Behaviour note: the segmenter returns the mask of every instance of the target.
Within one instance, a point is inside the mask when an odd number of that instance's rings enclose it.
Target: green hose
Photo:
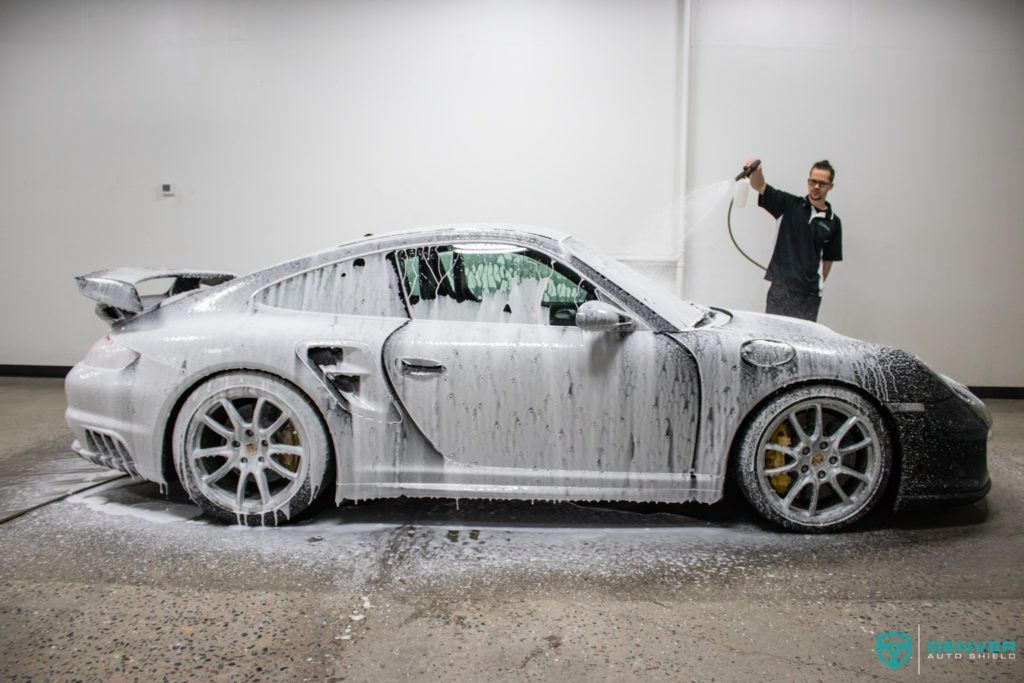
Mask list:
[[[731,216],[733,207],[734,199],[731,198],[727,214],[728,232],[734,246],[747,260],[762,270],[766,271],[766,267],[762,265],[746,253],[739,245],[735,238],[733,231],[731,220]]]

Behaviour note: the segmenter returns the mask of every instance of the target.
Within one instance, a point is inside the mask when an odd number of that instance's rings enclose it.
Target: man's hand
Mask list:
[[[750,174],[749,179],[751,187],[760,194],[764,193],[766,183],[763,171],[764,167],[763,161],[754,172]],[[755,162],[758,158],[754,157],[746,161],[745,169]]]

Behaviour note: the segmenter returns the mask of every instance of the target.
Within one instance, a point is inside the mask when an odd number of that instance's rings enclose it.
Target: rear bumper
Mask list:
[[[99,466],[122,471],[136,478],[140,477],[128,448],[119,435],[107,433],[103,434],[87,428],[86,433],[86,446],[77,440],[73,441],[71,448],[78,455],[89,462]]]
[[[71,370],[65,381],[65,392],[68,406],[65,412],[65,419],[74,437],[72,448],[80,457],[96,465],[126,472],[132,476],[154,480],[154,459],[152,455],[152,429],[134,396],[136,370],[134,366],[123,370],[98,369],[80,363]]]
[[[952,506],[972,503],[984,498],[992,486],[987,469],[987,443],[992,420],[979,400],[976,405],[969,404],[956,395],[938,403],[925,405],[922,412],[891,412],[896,428],[901,460],[900,475],[895,504],[897,510]]]

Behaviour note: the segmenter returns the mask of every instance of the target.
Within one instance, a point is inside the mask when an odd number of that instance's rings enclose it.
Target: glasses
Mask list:
[[[812,187],[825,188],[831,186],[832,183],[829,181],[824,181],[812,179],[808,179],[807,184]]]

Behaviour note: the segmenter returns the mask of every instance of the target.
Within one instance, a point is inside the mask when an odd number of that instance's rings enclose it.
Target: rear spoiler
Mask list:
[[[133,267],[123,267],[103,270],[76,277],[79,290],[84,296],[97,301],[96,312],[100,318],[112,324],[123,322],[158,306],[160,302],[172,296],[207,286],[219,285],[236,277],[231,273],[188,270]],[[146,281],[173,278],[173,282],[165,292],[152,295],[140,295],[136,286]]]

